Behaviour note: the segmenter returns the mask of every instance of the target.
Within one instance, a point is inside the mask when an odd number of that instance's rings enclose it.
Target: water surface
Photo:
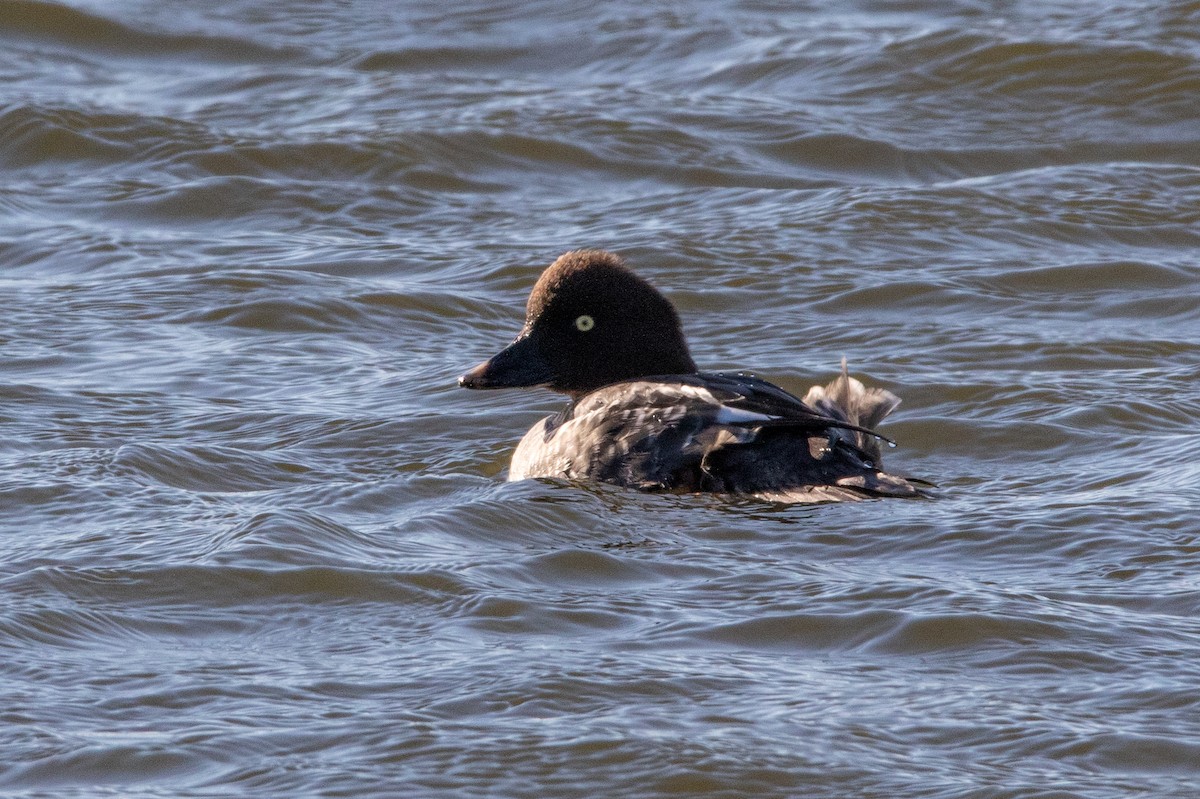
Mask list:
[[[845,5],[779,3],[77,2],[0,1],[0,722],[0,791],[18,797],[414,796],[477,797],[1195,797],[1200,791],[1200,437],[1200,4],[861,2]],[[940,483],[935,500],[799,507],[502,478],[515,441],[563,400],[545,392],[464,392],[453,379],[512,338],[532,281],[560,251],[586,245],[615,249],[678,304],[697,360],[707,369],[751,369],[796,392],[831,378],[844,354],[855,374],[905,399],[884,431],[900,441],[887,466]]]

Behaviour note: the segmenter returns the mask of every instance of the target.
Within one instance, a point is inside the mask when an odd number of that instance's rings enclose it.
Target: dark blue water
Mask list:
[[[23,797],[930,797],[951,799],[1200,796],[1200,135],[1200,3],[858,3],[836,6],[783,3],[49,3],[0,0],[0,793]],[[677,304],[696,359],[706,369],[750,369],[797,393],[832,378],[844,354],[853,373],[904,398],[883,431],[899,440],[887,468],[938,482],[935,499],[805,507],[502,478],[516,440],[564,400],[547,392],[465,392],[454,378],[513,337],[534,279],[558,253],[582,246],[615,249]]]

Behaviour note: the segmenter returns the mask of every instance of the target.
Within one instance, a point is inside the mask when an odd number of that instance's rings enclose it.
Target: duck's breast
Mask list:
[[[710,446],[713,410],[704,414],[689,404],[664,402],[657,396],[649,399],[623,386],[621,390],[598,392],[581,400],[565,420],[549,417],[539,422],[523,437],[514,454],[509,474],[509,480],[543,477],[597,480],[642,488],[676,489],[689,487],[704,455]]]

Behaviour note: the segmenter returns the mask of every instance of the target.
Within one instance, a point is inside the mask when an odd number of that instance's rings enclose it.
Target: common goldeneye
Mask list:
[[[919,497],[923,483],[882,472],[878,434],[871,430],[899,404],[897,396],[849,377],[843,360],[842,374],[826,387],[814,386],[803,400],[768,382],[746,373],[700,373],[690,355],[674,306],[650,284],[627,269],[619,256],[603,250],[579,250],[563,254],[538,279],[528,299],[524,326],[512,344],[459,378],[459,385],[473,389],[543,386],[569,395],[571,402],[561,413],[541,420],[523,437],[512,458],[508,480],[544,477],[597,480],[646,490],[746,494],[777,502],[823,502],[888,496]]]

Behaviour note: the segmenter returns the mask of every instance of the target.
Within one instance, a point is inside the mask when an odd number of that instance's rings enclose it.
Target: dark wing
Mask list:
[[[861,432],[893,444],[892,440],[871,429],[854,424],[849,421],[820,413],[794,395],[771,383],[746,373],[700,373],[695,375],[682,375],[665,377],[659,379],[706,388],[727,407],[770,418],[740,421],[730,420],[727,424],[749,427],[789,427],[812,432],[822,431],[831,427]]]

